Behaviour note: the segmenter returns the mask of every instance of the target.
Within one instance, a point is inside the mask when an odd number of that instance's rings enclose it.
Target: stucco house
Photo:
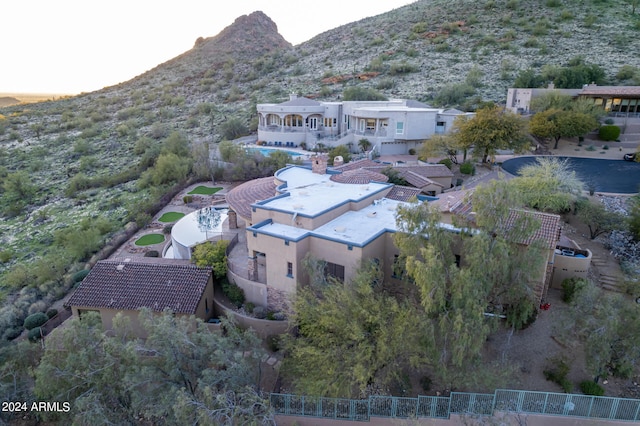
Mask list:
[[[448,133],[456,116],[469,114],[461,111],[433,108],[425,104],[411,100],[318,102],[312,99],[290,95],[289,101],[275,104],[257,104],[258,117],[258,140],[272,146],[291,146],[296,147],[303,143],[310,149],[320,143],[328,147],[349,144],[357,150],[359,140],[367,138],[376,152],[383,155],[396,154],[407,154],[410,149],[415,149],[425,140],[436,134]]]
[[[396,215],[397,208],[422,195],[420,189],[398,186],[388,183],[385,176],[373,170],[377,166],[367,163],[346,167],[328,168],[325,156],[314,156],[312,160],[312,169],[292,165],[278,171],[272,180],[262,179],[242,185],[229,192],[227,199],[230,207],[238,212],[238,217],[245,221],[248,261],[247,276],[240,276],[231,271],[228,278],[245,289],[245,293],[251,302],[274,309],[282,309],[288,295],[295,293],[298,285],[309,281],[303,266],[303,259],[308,253],[326,262],[325,273],[347,282],[356,272],[363,260],[373,260],[382,265],[386,282],[398,281],[396,264],[399,253],[392,236],[397,232]],[[560,235],[560,216],[542,213],[520,211],[513,214],[534,214],[542,226],[530,240],[543,240],[546,262],[539,272],[540,280],[535,286],[538,299],[543,299],[551,281],[555,251]],[[473,212],[463,190],[438,195],[438,200],[430,201],[441,207],[444,225],[452,229],[452,216]],[[270,197],[259,200],[252,197],[274,191]],[[523,241],[526,246],[530,241]]]
[[[98,261],[72,295],[66,305],[71,308],[74,316],[81,317],[85,312],[94,311],[100,313],[104,331],[113,329],[113,319],[119,313],[129,318],[132,329],[138,337],[145,337],[138,319],[139,309],[146,308],[159,313],[169,308],[175,315],[193,315],[205,322],[214,316],[213,302],[214,288],[211,268],[200,268],[183,261],[155,258],[141,259],[106,260]]]
[[[588,84],[579,89],[556,89],[552,83],[546,88],[509,88],[507,93],[506,108],[514,113],[527,114],[531,112],[530,107],[531,101],[537,97],[553,91],[569,95],[575,98],[581,98],[592,99],[595,104],[599,105],[608,113],[622,117],[636,117],[640,112],[640,86],[599,86],[595,84]]]

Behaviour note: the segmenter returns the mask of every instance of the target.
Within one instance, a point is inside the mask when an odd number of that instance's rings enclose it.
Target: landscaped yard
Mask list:
[[[137,240],[135,241],[135,245],[140,246],[146,246],[161,243],[165,241],[165,236],[162,234],[158,234],[154,233],[152,234],[148,234],[141,237]]]
[[[195,187],[192,191],[188,192],[188,194],[193,195],[212,195],[221,190],[223,188],[221,187],[214,187],[200,186]]]
[[[180,219],[185,216],[185,214],[180,212],[166,212],[157,220],[160,222],[166,223],[170,222],[174,222]]]

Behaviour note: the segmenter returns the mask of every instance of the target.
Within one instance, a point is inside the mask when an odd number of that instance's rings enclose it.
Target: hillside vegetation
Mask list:
[[[242,17],[215,37],[196,39],[193,49],[125,83],[72,98],[0,109],[0,213],[2,220],[0,235],[0,298],[0,338],[15,338],[28,314],[45,311],[50,302],[64,295],[74,283],[73,276],[120,229],[144,225],[161,202],[161,197],[190,178],[209,178],[217,171],[207,162],[211,144],[253,131],[257,125],[255,103],[284,101],[290,92],[326,100],[339,99],[346,87],[357,86],[374,90],[390,97],[413,98],[436,104],[456,104],[461,97],[469,108],[481,101],[502,102],[519,73],[530,68],[538,74],[547,65],[566,65],[578,58],[604,68],[609,84],[633,83],[638,77],[640,18],[627,2],[596,0],[423,0],[393,11],[328,31],[298,46],[292,46],[278,34],[276,24],[261,12]]]

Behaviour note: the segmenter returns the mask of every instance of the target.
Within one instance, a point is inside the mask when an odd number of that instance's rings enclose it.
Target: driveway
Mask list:
[[[575,171],[578,177],[586,184],[588,188],[593,188],[595,192],[600,192],[616,194],[633,194],[639,192],[640,184],[640,163],[620,160],[553,156],[554,158],[567,159],[571,169]],[[520,168],[526,165],[535,163],[537,157],[528,156],[526,157],[517,157],[504,161],[502,165],[503,169],[513,175],[517,175]]]

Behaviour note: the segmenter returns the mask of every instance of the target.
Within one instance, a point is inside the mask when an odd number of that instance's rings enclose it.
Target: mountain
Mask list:
[[[5,285],[0,296],[15,303],[0,308],[0,330],[17,328],[28,311],[36,311],[61,294],[59,270],[74,272],[84,265],[63,263],[53,243],[70,241],[73,231],[108,233],[104,221],[122,228],[131,219],[141,220],[145,208],[162,194],[160,189],[139,188],[139,166],[174,130],[184,135],[195,149],[222,139],[226,124],[235,120],[249,129],[256,127],[255,103],[285,101],[291,92],[328,101],[339,99],[345,87],[356,85],[376,90],[389,97],[411,98],[431,103],[444,92],[474,98],[503,102],[518,73],[531,67],[538,74],[546,65],[563,65],[580,60],[603,67],[611,84],[622,84],[637,78],[640,61],[640,19],[626,2],[597,0],[421,0],[392,11],[330,30],[294,47],[278,33],[276,24],[261,11],[241,17],[214,37],[196,39],[192,49],[124,83],[90,93],[54,101],[0,108],[0,211],[4,211],[0,237],[0,281]],[[78,245],[95,241],[78,232]],[[7,189],[13,191],[14,198],[10,200]],[[9,297],[15,290],[28,289]],[[618,73],[627,64],[626,73]]]

